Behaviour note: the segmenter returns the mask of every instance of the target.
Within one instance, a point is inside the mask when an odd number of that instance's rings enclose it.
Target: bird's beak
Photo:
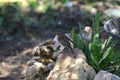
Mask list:
[[[55,44],[55,41],[51,42],[54,44]]]

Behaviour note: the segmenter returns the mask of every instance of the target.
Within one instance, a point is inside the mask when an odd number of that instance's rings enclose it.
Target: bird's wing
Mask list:
[[[64,37],[69,40],[69,41],[73,43],[73,41],[69,38],[66,36]]]

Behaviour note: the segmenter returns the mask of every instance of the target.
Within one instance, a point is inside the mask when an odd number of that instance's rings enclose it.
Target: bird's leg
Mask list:
[[[68,49],[66,46],[63,50],[63,51],[67,51]]]
[[[72,48],[71,49],[66,47],[63,49],[63,53],[64,51],[67,52],[70,56],[74,56],[74,52]]]

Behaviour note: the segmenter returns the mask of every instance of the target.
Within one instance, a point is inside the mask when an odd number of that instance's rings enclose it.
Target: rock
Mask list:
[[[86,26],[84,29],[83,31],[82,29],[82,38],[88,41],[91,41],[92,35],[92,28],[90,26]],[[80,37],[81,35],[81,33],[77,35]]]
[[[39,75],[40,68],[42,70],[45,66],[41,63],[37,62],[36,61],[33,65],[28,67],[26,73],[26,79],[29,80],[38,80],[40,78]]]
[[[100,36],[99,34],[99,37],[102,43],[104,43],[104,42],[109,36],[109,35],[104,29],[100,29],[99,32]]]
[[[120,80],[120,77],[117,76],[106,71],[100,70],[96,76],[95,76],[94,80]]]
[[[53,62],[49,63],[48,65],[44,64],[41,62],[36,61],[32,59],[33,60],[28,61],[27,65],[28,63],[28,67],[26,71],[26,79],[29,80],[40,80],[38,79],[42,80],[40,79],[45,79],[45,77],[49,74],[50,70],[52,70],[55,63]]]
[[[120,38],[120,26],[119,28],[120,22],[120,17],[116,18],[110,19],[107,21],[106,22],[104,25],[104,30],[108,33],[113,34],[111,35],[119,38]]]
[[[107,35],[107,37],[112,36],[112,41],[113,43],[116,39],[116,41],[117,42],[114,47],[115,50],[113,51],[117,52],[120,48],[119,44],[120,46],[120,25],[119,27],[120,23],[120,17],[116,18],[112,18],[106,21],[104,25],[104,32],[106,32],[99,35],[104,36],[102,35],[106,33]]]
[[[77,1],[73,0],[75,1],[71,1],[69,0],[65,2],[64,7],[71,8],[75,5],[77,5]]]
[[[58,55],[58,52],[55,52],[54,48],[56,47],[53,45],[53,41],[51,40],[46,40],[46,41],[41,43],[39,47],[40,48],[37,48],[33,56],[27,63],[28,67],[26,73],[26,79],[29,80],[44,80],[45,78],[46,77],[47,77],[50,71],[51,70],[52,70],[55,63],[56,59]]]
[[[8,36],[4,39],[7,41],[12,41],[13,39],[13,37],[9,36]]]
[[[49,75],[48,74],[47,80],[93,80],[96,74],[95,70],[90,66],[88,64],[86,61],[86,57],[84,53],[80,50],[76,48],[74,50],[75,54],[72,56],[69,54],[70,53],[69,51],[65,52],[65,51],[61,53],[58,57],[55,65],[53,69],[53,71],[52,69]],[[77,57],[72,57],[75,56]]]
[[[120,9],[116,9],[110,8],[106,10],[105,9],[104,13],[109,16],[114,17],[120,17]]]

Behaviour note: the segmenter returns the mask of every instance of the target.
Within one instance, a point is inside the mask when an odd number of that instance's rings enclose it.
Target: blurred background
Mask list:
[[[25,73],[27,65],[26,66],[27,61],[31,58],[34,52],[36,47],[40,44],[40,42],[47,39],[54,38],[56,31],[60,31],[64,33],[70,33],[70,31],[74,28],[76,32],[79,32],[79,23],[83,27],[88,26],[92,26],[92,21],[95,15],[99,12],[101,16],[100,19],[100,27],[103,27],[105,21],[111,18],[120,16],[120,1],[118,0],[0,0],[0,80],[19,80],[22,75],[25,75]]]

